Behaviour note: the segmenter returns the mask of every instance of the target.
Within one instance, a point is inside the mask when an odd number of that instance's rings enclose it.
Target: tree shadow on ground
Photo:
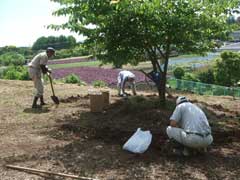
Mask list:
[[[98,139],[86,139],[82,140],[75,140],[63,147],[58,147],[50,152],[49,155],[54,161],[58,162],[60,161],[69,172],[73,172],[75,174],[79,174],[86,176],[97,174],[101,173],[106,174],[101,178],[107,179],[113,175],[111,172],[115,172],[114,173],[114,179],[118,179],[119,174],[124,174],[125,179],[148,179],[151,177],[151,171],[155,171],[152,175],[155,179],[162,179],[157,177],[161,175],[166,178],[167,177],[171,179],[180,179],[183,177],[189,179],[197,178],[199,174],[206,179],[225,179],[227,176],[233,179],[239,177],[240,172],[239,169],[240,156],[238,155],[225,156],[219,153],[209,152],[211,153],[205,156],[187,158],[176,156],[167,156],[163,154],[157,148],[151,148],[145,153],[140,155],[127,152],[122,150],[122,143],[117,143],[113,144],[106,141],[104,142]]]
[[[161,151],[166,139],[165,129],[168,124],[172,109],[160,109],[151,106],[152,102],[149,103],[142,99],[131,102],[127,101],[121,101],[111,106],[103,113],[80,112],[73,117],[62,121],[58,128],[51,132],[48,132],[50,136],[55,138],[69,141],[70,143],[64,146],[54,148],[48,155],[54,161],[61,162],[68,171],[79,174],[83,176],[96,175],[104,179],[166,179],[166,177],[172,179],[197,179],[201,178],[206,179],[214,179],[237,178],[240,174],[240,156],[237,150],[240,145],[233,145],[233,141],[216,141],[216,143],[207,155],[187,158],[176,156],[168,156]],[[148,150],[143,154],[134,154],[123,150],[122,146],[135,131],[139,127],[151,131],[153,135],[153,140]],[[221,148],[225,146],[228,149],[235,149],[235,152],[228,155],[221,152]],[[150,108],[145,107],[150,105]],[[220,142],[223,144],[218,144]]]

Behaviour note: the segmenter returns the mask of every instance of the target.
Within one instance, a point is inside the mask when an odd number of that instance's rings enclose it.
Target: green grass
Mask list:
[[[64,64],[55,64],[49,65],[50,68],[55,69],[65,68],[80,67],[87,67],[85,66],[94,67],[98,67],[101,63],[101,61],[89,61],[87,62],[80,62]],[[148,71],[152,70],[152,65],[149,60],[146,62],[142,62],[137,65],[139,66],[134,66],[127,64],[129,65],[124,65],[123,68],[131,70],[137,70],[142,69]],[[190,55],[181,55],[177,57],[171,57],[171,59],[176,59],[174,58],[182,59],[188,57],[196,57],[200,55],[192,54],[188,54]],[[204,62],[196,61],[192,60],[194,61],[179,64],[176,66],[190,66],[195,63],[206,63]],[[108,65],[104,65],[103,67],[112,67],[112,64],[106,64]],[[215,61],[211,62],[205,62],[207,63],[211,63],[212,65]]]
[[[78,67],[87,67],[85,66],[93,67],[95,66],[96,67],[100,65],[102,63],[99,61],[91,61],[87,62],[79,62],[75,63],[61,64],[57,64],[49,65],[50,68],[53,69],[67,68]]]
[[[73,57],[62,58],[56,59],[51,59],[50,61],[54,62],[55,61],[59,62],[64,61],[71,59],[75,59],[78,58],[83,59],[92,57],[92,55],[87,55],[87,56]]]
[[[195,54],[182,54],[184,55],[180,55],[175,57],[170,57],[170,59],[173,59],[171,60],[176,59],[180,59],[189,58],[198,57],[201,55]]]

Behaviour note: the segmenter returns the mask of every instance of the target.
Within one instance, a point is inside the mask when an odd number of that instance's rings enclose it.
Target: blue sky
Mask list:
[[[54,31],[46,28],[47,25],[52,24],[62,24],[68,20],[64,17],[58,17],[52,16],[52,12],[60,7],[58,3],[51,2],[50,0],[0,0],[0,47],[8,45],[23,46],[31,46],[39,37],[43,36],[47,36],[54,35],[52,36],[66,35],[64,36],[73,35],[78,41],[83,40],[83,37],[67,30]]]

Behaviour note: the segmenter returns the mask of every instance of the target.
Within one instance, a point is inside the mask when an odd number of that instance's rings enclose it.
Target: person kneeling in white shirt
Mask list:
[[[186,156],[190,155],[190,150],[197,150],[204,149],[206,152],[206,148],[213,142],[213,138],[211,134],[211,129],[208,122],[207,118],[204,112],[197,106],[191,103],[186,97],[182,96],[183,97],[178,97],[176,101],[176,105],[177,105],[171,117],[170,118],[170,126],[168,126],[166,130],[167,134],[170,139],[173,139],[179,143],[184,146],[184,148],[182,154]]]

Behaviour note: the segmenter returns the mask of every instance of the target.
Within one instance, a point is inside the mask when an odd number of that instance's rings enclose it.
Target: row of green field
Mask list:
[[[71,63],[66,63],[66,59],[65,58],[64,63],[52,64],[48,65],[53,69],[67,68],[78,67],[84,67],[88,66],[91,67],[98,66],[102,65],[101,61],[88,61],[78,62],[74,62],[68,61]],[[138,67],[129,65],[125,66],[125,68],[132,69],[138,68],[136,69],[143,68],[147,68],[147,69],[151,67],[151,63],[149,62],[142,62],[144,63],[139,63]],[[181,55],[176,57],[172,57],[171,60],[181,60],[187,58],[189,58],[200,57],[192,53],[192,55]],[[105,65],[102,66],[106,67],[111,67],[112,65],[113,64],[109,64]],[[194,58],[191,62],[193,63],[194,62]],[[195,61],[198,62],[200,61]],[[60,60],[59,62],[61,62]],[[183,64],[182,62],[181,64]]]

